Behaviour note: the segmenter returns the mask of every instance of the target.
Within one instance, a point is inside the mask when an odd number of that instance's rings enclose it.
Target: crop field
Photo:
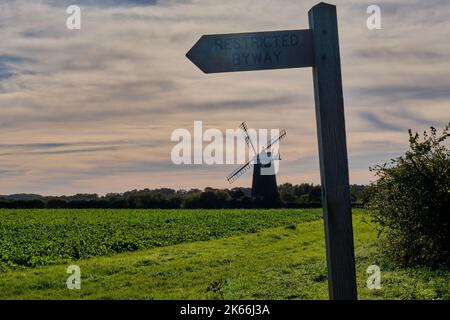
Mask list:
[[[245,233],[254,233],[263,229],[319,219],[321,215],[321,210],[94,210],[58,209],[16,210],[0,209],[0,268],[6,269],[22,266],[32,267],[66,261],[68,259],[79,259],[177,244],[184,242],[203,241]]]
[[[323,221],[320,209],[308,210],[0,210],[0,258],[2,265],[0,272],[0,299],[328,299]],[[450,271],[421,268],[391,268],[379,259],[376,227],[364,210],[355,210],[353,215],[358,293],[360,299],[450,299]],[[381,290],[370,290],[367,286],[367,267],[374,264],[381,266]],[[81,268],[81,290],[67,289],[67,267],[74,264]]]

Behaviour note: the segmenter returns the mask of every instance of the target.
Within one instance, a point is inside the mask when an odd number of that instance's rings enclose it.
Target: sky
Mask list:
[[[225,178],[237,165],[174,165],[171,160],[171,152],[176,143],[170,140],[173,130],[184,128],[193,133],[193,121],[202,121],[204,128],[233,129],[245,120],[249,127],[257,129],[285,128],[288,136],[280,144],[281,160],[277,183],[320,183],[312,78],[311,68],[214,74],[205,75],[184,56],[202,34],[302,29],[308,28],[308,10],[318,1],[272,0],[1,0],[0,9],[0,194],[35,193],[46,195],[121,192],[136,189],[168,187],[178,189],[251,186],[251,173],[247,173],[230,186]],[[360,0],[335,0],[338,12],[350,179],[351,184],[366,184],[375,179],[368,168],[402,154],[408,147],[408,128],[421,132],[431,126],[442,128],[450,119],[450,0],[389,0],[376,2]],[[66,7],[72,3],[81,7],[81,30],[68,30]],[[381,9],[381,30],[369,30],[366,25],[368,5],[377,4]]]

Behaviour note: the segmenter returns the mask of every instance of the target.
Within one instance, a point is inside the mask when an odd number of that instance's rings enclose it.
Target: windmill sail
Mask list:
[[[230,184],[232,183],[245,173],[250,167],[250,165],[251,161],[249,161],[243,165],[232,172],[227,178],[227,179]]]
[[[251,146],[253,150],[255,155],[257,154],[255,147],[252,141],[248,132],[248,130],[245,122],[242,122],[240,126],[240,128],[243,132],[245,137],[245,141],[247,144],[247,145]]]
[[[262,147],[262,151],[266,151],[268,149],[274,144],[278,141],[282,139],[286,136],[286,131],[284,128],[280,133],[278,137],[273,139],[272,141],[263,148]]]

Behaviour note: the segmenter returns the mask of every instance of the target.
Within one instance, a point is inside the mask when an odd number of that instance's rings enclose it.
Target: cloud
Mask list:
[[[0,80],[2,79],[6,79],[14,76],[18,72],[17,67],[27,61],[28,59],[25,58],[20,56],[6,55],[8,54],[1,55],[0,53]]]
[[[358,88],[358,95],[381,97],[388,103],[392,103],[404,100],[422,100],[429,101],[441,99],[446,101],[450,100],[450,82],[448,85],[432,86],[404,85],[377,86],[366,88]]]
[[[134,6],[141,6],[154,5],[158,3],[158,0],[79,0],[75,1],[71,0],[51,0],[47,3],[54,6],[67,6],[75,4],[81,6],[92,6],[96,7],[117,6],[127,6],[125,7]]]
[[[279,96],[277,97],[260,98],[248,99],[242,99],[230,100],[216,101],[212,100],[209,102],[199,102],[187,103],[180,106],[181,109],[200,112],[210,111],[227,110],[239,110],[243,109],[247,110],[254,109],[258,109],[280,107],[291,104],[297,101],[296,97],[288,96]]]
[[[399,126],[394,124],[392,124],[381,119],[382,118],[374,113],[368,112],[364,112],[360,115],[364,118],[373,126],[377,129],[392,131],[401,131],[404,129]]]
[[[0,153],[0,156],[7,156],[28,154],[29,155],[42,155],[63,154],[73,154],[90,152],[94,152],[96,153],[104,151],[111,151],[116,150],[119,148],[112,146],[108,147],[87,148],[77,149],[56,150],[46,151],[40,151],[22,152],[18,152]]]
[[[253,128],[285,128],[289,135],[281,147],[283,159],[279,182],[288,181],[299,184],[304,179],[318,183],[317,142],[311,69],[280,70],[213,75],[204,75],[184,57],[186,53],[202,34],[308,28],[307,10],[317,1],[280,0],[240,1],[231,0],[153,1],[136,0],[22,1],[1,1],[0,13],[0,132],[2,139],[0,146],[0,193],[31,192],[54,194],[62,193],[123,191],[134,188],[163,186],[180,187],[228,186],[224,178],[233,168],[225,166],[173,166],[170,161],[171,132],[179,127],[192,130],[193,120],[202,120],[205,127],[236,128],[243,119]],[[338,7],[350,172],[353,182],[364,183],[372,178],[364,168],[407,148],[407,129],[421,130],[431,125],[438,127],[449,120],[450,88],[450,43],[442,40],[450,37],[450,1],[391,0],[380,3],[383,30],[367,30],[366,25],[368,3],[354,0],[343,0],[337,3]],[[65,7],[74,2],[82,7],[82,30],[67,30]],[[236,185],[248,185],[251,177],[245,177]]]

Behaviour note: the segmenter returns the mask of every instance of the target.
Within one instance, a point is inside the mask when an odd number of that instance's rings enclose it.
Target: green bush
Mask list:
[[[450,151],[446,145],[446,139],[449,135],[450,123],[439,136],[435,128],[431,127],[430,133],[424,132],[422,137],[417,133],[413,133],[409,129],[409,139],[410,149],[402,156],[392,160],[388,163],[371,168],[378,180],[370,186],[369,206],[372,215],[381,227],[380,232],[385,235],[382,248],[389,256],[389,260],[405,265],[424,265],[435,267],[442,264],[450,265],[450,192]]]

